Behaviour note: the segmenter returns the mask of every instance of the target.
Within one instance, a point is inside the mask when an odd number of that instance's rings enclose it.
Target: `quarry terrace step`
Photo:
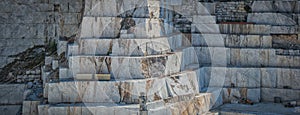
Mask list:
[[[258,24],[266,24],[270,25],[285,26],[292,26],[297,25],[298,20],[295,19],[297,18],[294,18],[292,14],[284,13],[248,13],[247,20],[247,22],[252,22]],[[275,17],[277,18],[274,18]]]
[[[138,98],[141,92],[144,92],[147,96],[149,102],[152,102],[156,100],[165,99],[171,98],[176,96],[192,94],[198,94],[199,90],[197,79],[198,79],[197,71],[186,71],[186,72],[169,76],[158,78],[153,78],[133,80],[128,80],[106,81],[62,81],[58,83],[47,83],[45,88],[44,93],[47,98],[49,103],[78,102],[89,102],[118,103],[138,103]]]
[[[295,0],[295,1],[290,0],[282,1],[274,1],[260,0],[258,1],[253,1],[252,8],[252,12],[259,13],[267,13],[265,12],[274,13],[300,13],[300,2]]]
[[[140,110],[140,105],[138,104],[122,104],[110,103],[112,104],[106,103],[79,103],[75,104],[58,104],[40,105],[38,106],[38,110],[39,114],[60,114],[62,113],[71,114],[75,113],[80,115],[89,114],[100,114],[117,115],[121,114],[130,115],[139,115],[140,113],[139,108]],[[174,102],[168,102],[160,100],[159,100],[152,102],[147,102],[145,106],[147,110],[146,113],[153,115],[153,114],[157,115],[161,114],[166,115],[181,114],[185,113],[192,114],[203,114],[208,112],[210,108],[210,98],[211,94],[207,93],[200,93],[202,94],[193,95],[193,97],[191,97],[187,95],[177,96],[173,98]]]
[[[200,87],[225,87],[229,88],[234,86],[236,88],[266,88],[289,89],[300,90],[300,71],[299,69],[285,68],[268,68],[264,67],[256,68],[250,68],[228,67],[203,67],[201,68],[200,68],[198,73],[200,73],[201,78],[200,78],[199,82]]]
[[[256,35],[269,35],[271,31],[271,27],[270,25],[248,24],[242,24],[244,23],[239,24],[233,23],[235,24],[192,24],[192,33],[212,34],[239,34]]]
[[[195,50],[197,54],[197,58],[200,65],[210,65],[216,67],[225,67],[229,66],[244,67],[280,67],[299,68],[300,66],[300,56],[296,56],[276,55],[276,49],[245,48],[234,48],[214,47],[194,47]]]
[[[116,39],[99,39],[95,38],[85,39],[79,39],[78,42],[80,43],[70,44],[68,46],[68,55],[86,54],[105,55],[111,54],[114,55],[143,55],[147,52],[149,55],[154,54],[161,54],[159,53],[170,51],[175,49],[179,47],[190,45],[188,38],[185,38],[182,34],[178,33],[164,37],[152,38],[151,39],[147,38],[143,38],[135,39],[137,38],[123,39],[124,38]]]
[[[246,48],[272,48],[272,36],[268,35],[248,35],[230,34],[192,34],[192,39],[191,41],[192,45],[198,47],[198,46],[207,47],[227,47]]]
[[[81,38],[100,37],[104,37],[113,38],[118,37],[123,25],[123,20],[122,18],[112,17],[83,17],[83,20],[81,26],[80,36]],[[135,18],[129,18],[125,19],[127,23],[125,24],[128,26],[128,30],[132,33],[137,37],[145,37],[149,38],[153,37],[157,37],[170,34],[173,33],[175,28],[168,24],[169,23],[164,23],[159,19],[136,18]]]
[[[79,56],[73,56],[69,57],[69,65],[70,71],[74,74],[84,74],[107,73],[113,73],[113,78],[117,79],[138,78],[142,78],[157,77],[165,75],[168,75],[172,73],[176,73],[182,70],[188,69],[189,65],[198,63],[198,59],[196,57],[196,53],[194,47],[189,47],[177,52],[169,53],[162,55],[138,56]]]

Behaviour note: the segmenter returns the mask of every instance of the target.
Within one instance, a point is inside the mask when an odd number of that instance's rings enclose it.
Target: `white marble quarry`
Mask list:
[[[181,70],[195,69],[196,67],[196,69],[199,68],[199,64],[198,60],[199,60],[197,56],[196,51],[194,47],[189,47],[184,49],[183,48],[182,53],[181,66]]]
[[[244,88],[257,88],[261,87],[268,88],[283,88],[287,86],[288,87],[292,89],[300,89],[299,84],[300,80],[298,75],[300,74],[298,69],[282,68],[236,68],[228,67],[230,68],[220,67],[204,67],[199,69],[199,75],[203,78],[199,80],[201,84],[198,84],[204,87],[232,87],[233,84],[235,86],[233,87]],[[225,74],[214,74],[221,71],[225,71]],[[223,78],[224,82],[220,82]]]
[[[220,32],[220,28],[219,24],[213,24],[207,23],[209,24],[203,23],[195,23],[191,24],[191,32],[194,33],[210,34],[220,34],[221,30]]]
[[[79,104],[58,104],[50,106],[48,105],[40,105],[38,106],[40,115],[41,114],[50,114],[48,115],[57,114],[75,114],[75,113],[80,115],[93,114],[101,114],[118,115],[122,114],[129,115],[139,115],[139,105],[137,104],[118,104],[96,103],[81,103]],[[165,102],[160,100],[159,103],[155,102],[146,104],[148,110],[146,113],[153,115],[158,115],[163,114],[167,115],[182,114],[203,114],[207,112],[209,110],[210,106],[210,99],[211,95],[207,93],[203,93],[203,94],[196,95],[192,98],[185,96],[176,97],[177,101],[169,102]],[[157,104],[158,108],[153,108],[149,106],[154,106]]]
[[[292,25],[294,26],[272,26],[270,32],[272,34],[298,34],[299,32],[298,26]]]
[[[3,105],[13,105],[22,104],[23,102],[23,96],[25,89],[25,84],[3,84],[1,85],[0,86],[0,96],[1,94],[0,100],[0,104]]]
[[[158,77],[168,75],[179,72],[181,67],[183,68],[197,60],[195,56],[192,56],[184,59],[182,55],[186,55],[187,56],[193,54],[194,52],[193,48],[189,48],[189,50],[184,50],[184,53],[178,52],[163,55],[145,56],[140,57],[116,56],[109,57],[105,56],[74,56],[69,58],[70,64],[69,62],[69,67],[73,75],[80,74],[86,74],[111,73],[114,79],[132,79],[141,78]]]
[[[200,76],[204,78],[202,82],[204,83],[204,87],[231,87],[232,83],[235,87],[241,87],[256,88],[260,87],[261,77],[259,69],[255,68],[234,68],[216,67],[202,67],[204,68],[200,68]],[[214,74],[217,72],[224,72],[224,74]],[[224,80],[225,81],[220,81],[220,80]]]
[[[221,67],[229,65],[232,66],[256,67],[266,66],[275,67],[299,67],[300,63],[299,62],[300,57],[296,57],[290,58],[292,56],[276,55],[275,50],[276,49],[272,49],[244,48],[243,49],[235,48],[228,48],[208,47],[195,47],[196,53],[197,53],[200,64],[201,65],[208,65],[213,64],[213,63],[218,65]]]
[[[264,0],[266,1],[254,1],[251,7],[253,12],[298,12],[299,14],[300,9],[298,8],[299,6],[299,1],[288,0],[278,1],[270,1]]]
[[[249,13],[247,17],[247,22],[259,24],[265,24],[281,26],[293,26],[297,24],[297,22],[293,19],[292,15],[277,13]]]
[[[119,31],[121,27],[120,22],[121,24],[121,18],[111,17],[83,17],[80,33],[80,37],[83,38],[105,37],[109,37],[109,38],[113,37],[117,37],[119,33]]]
[[[72,79],[73,77],[73,75],[69,68],[61,67],[59,69],[59,79],[61,80],[68,79]]]
[[[72,44],[68,44],[67,52],[67,56],[78,55],[80,50],[79,51],[79,46],[76,42]]]
[[[109,115],[118,115],[122,114],[127,115],[139,115],[139,106],[137,105],[125,105],[107,104],[100,104],[86,103],[84,104],[71,105],[67,104],[60,104],[53,106],[43,105],[39,105],[39,112],[42,111],[41,113],[44,114],[52,115],[59,114],[69,114],[88,115],[96,115],[100,114]]]
[[[79,42],[79,53],[77,54],[84,55],[108,55],[111,50],[113,39],[102,39],[93,38],[89,39],[81,39]]]
[[[274,102],[274,97],[280,97],[281,99],[281,101],[286,102],[284,101],[298,100],[300,97],[300,92],[299,90],[289,89],[285,89],[269,88],[261,88],[261,97],[262,101],[267,102]]]
[[[67,46],[68,42],[69,41],[58,40],[57,49],[57,54],[60,55],[63,53],[67,53],[67,48],[68,44]]]
[[[196,24],[196,23],[199,24],[216,24],[216,17],[214,16],[206,16],[198,15],[194,15],[193,18],[192,22]]]
[[[248,24],[219,24],[220,29],[219,31],[223,34],[247,34],[262,35],[266,35],[270,34],[270,32],[271,26],[269,25],[264,25]]]
[[[166,53],[176,49],[182,47],[182,40],[183,38],[181,34],[176,34],[167,37],[163,37],[150,39],[143,39],[145,38],[138,39],[140,38],[134,39],[121,39],[113,40],[112,53],[111,55],[117,56],[115,55],[122,56],[140,56],[165,54]]]
[[[138,97],[141,92],[145,92],[147,96],[149,102],[162,99],[168,99],[166,98],[182,95],[193,94],[197,94],[199,90],[198,87],[197,77],[194,70],[190,72],[187,72],[173,75],[169,77],[137,80],[115,81],[75,81],[55,83],[49,83],[48,94],[48,99],[49,103],[72,102],[84,102],[88,103],[91,102],[98,103],[96,102],[113,103],[117,103],[121,102],[130,103],[137,103],[139,98]]]
[[[272,37],[268,35],[236,35],[218,34],[193,34],[192,37],[192,44],[195,46],[200,46],[219,47],[224,47],[245,48],[259,48],[257,47],[266,48],[271,48],[272,46]]]
[[[261,98],[260,95],[261,95],[260,90],[259,88],[252,89],[246,88],[223,88],[222,96],[223,100],[223,103],[231,103],[238,102],[241,98],[245,98],[250,100],[251,102],[255,103],[259,103]]]
[[[119,15],[126,16],[126,15],[130,15],[134,17],[148,17],[149,15],[148,9],[147,11],[146,8],[148,8],[149,2],[146,0],[134,0],[120,1],[116,0],[108,1],[92,0],[88,2],[87,1],[85,5],[84,16],[92,16],[111,17],[115,17]],[[159,4],[159,1],[158,2]],[[135,10],[136,9],[138,10]]]
[[[199,15],[214,15],[215,13],[216,8],[214,7],[216,7],[216,3],[206,2],[200,2],[196,3],[196,13],[194,14]]]

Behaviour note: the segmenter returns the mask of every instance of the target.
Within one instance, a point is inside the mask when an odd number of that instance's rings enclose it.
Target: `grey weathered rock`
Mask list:
[[[23,107],[20,105],[1,105],[0,108],[1,114],[11,115],[15,115],[19,113],[21,108]]]
[[[17,104],[22,104],[23,100],[23,95],[25,87],[25,85],[23,84],[6,84],[4,85],[0,85],[1,93],[2,96],[0,98],[0,104],[12,104],[10,105]]]

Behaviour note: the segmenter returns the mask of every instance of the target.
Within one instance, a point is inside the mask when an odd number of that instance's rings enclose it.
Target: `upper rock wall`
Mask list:
[[[76,34],[79,28],[79,24],[81,23],[81,18],[83,5],[83,0],[1,0],[0,3],[0,50],[0,72],[8,64],[20,59],[17,55],[28,50],[28,49],[33,48],[36,46],[42,46],[46,45],[51,41],[59,38],[64,36],[68,37]]]

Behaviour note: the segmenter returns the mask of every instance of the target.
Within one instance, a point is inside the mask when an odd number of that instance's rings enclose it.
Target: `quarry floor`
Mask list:
[[[288,108],[284,107],[284,105],[283,104],[267,103],[260,103],[252,105],[238,104],[226,104],[219,107],[211,111],[214,112],[219,112],[220,114],[221,115],[300,115],[300,107]]]

